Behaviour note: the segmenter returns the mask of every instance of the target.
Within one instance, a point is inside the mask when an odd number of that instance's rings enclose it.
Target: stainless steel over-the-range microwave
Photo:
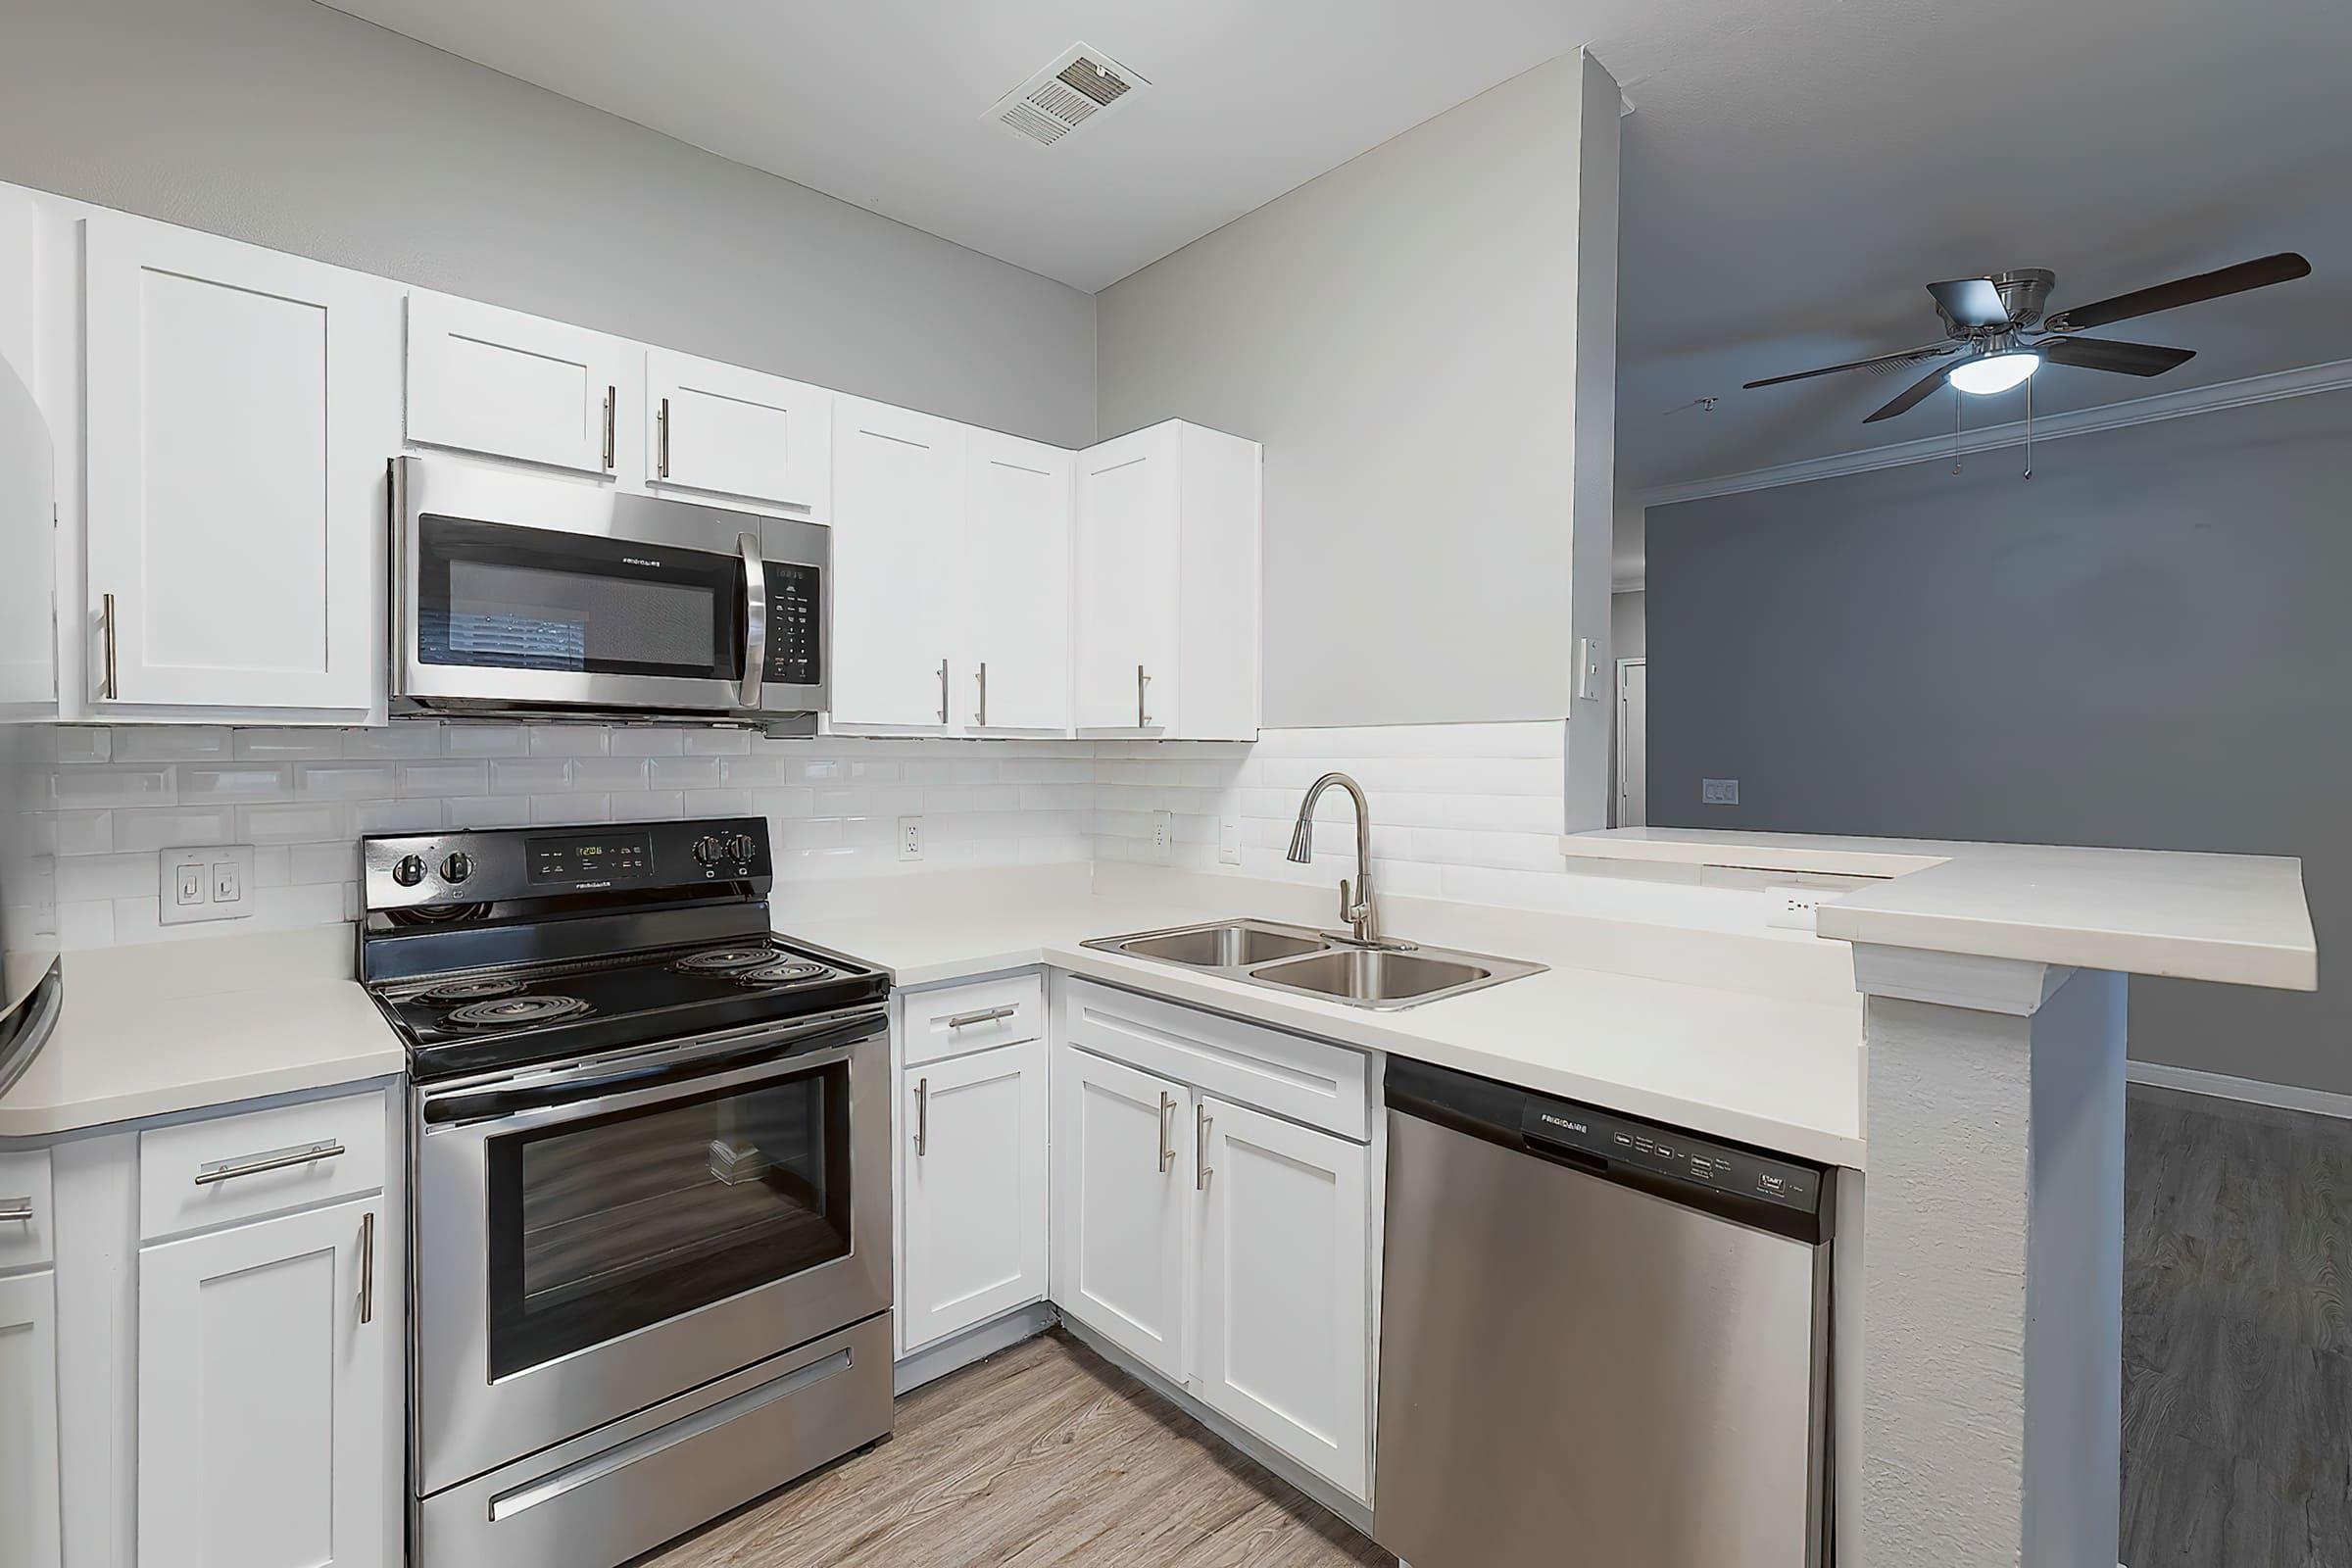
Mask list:
[[[810,729],[825,707],[829,633],[830,537],[823,524],[611,490],[604,486],[445,457],[394,459],[391,547],[391,696],[395,712],[491,712],[698,718]]]

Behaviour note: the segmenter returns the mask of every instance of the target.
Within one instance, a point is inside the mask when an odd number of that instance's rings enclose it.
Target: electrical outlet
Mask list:
[[[898,858],[903,861],[920,861],[923,858],[923,819],[919,816],[903,816],[899,820]]]
[[[1818,909],[1821,904],[1834,900],[1838,896],[1838,890],[1796,885],[1779,885],[1766,888],[1766,896],[1770,902],[1767,914],[1767,924],[1776,927],[1810,931],[1816,929]]]
[[[1239,865],[1242,861],[1242,817],[1230,813],[1219,816],[1219,859],[1222,864]]]
[[[1159,862],[1167,862],[1171,857],[1173,838],[1173,817],[1171,811],[1162,809],[1152,812],[1152,829],[1151,843],[1151,859]]]
[[[166,925],[229,920],[250,915],[254,889],[254,847],[239,845],[210,845],[162,850],[158,856],[159,922]]]
[[[1739,805],[1739,780],[1707,778],[1702,780],[1702,805]]]

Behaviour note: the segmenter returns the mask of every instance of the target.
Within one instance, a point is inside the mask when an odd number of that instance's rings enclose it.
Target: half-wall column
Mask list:
[[[1856,985],[1868,996],[1866,1127],[1871,1156],[1862,1225],[1860,1522],[1853,1559],[1868,1568],[2088,1568],[2117,1561],[2120,1493],[2125,977],[2026,962],[1857,945]]]

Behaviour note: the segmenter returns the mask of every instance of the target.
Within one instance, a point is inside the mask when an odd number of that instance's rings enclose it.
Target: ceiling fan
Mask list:
[[[1886,374],[1932,361],[1950,359],[1864,419],[1872,423],[1904,414],[1948,382],[1963,394],[1985,395],[2011,389],[2033,376],[2044,363],[2145,377],[2161,374],[2191,359],[2195,351],[2076,335],[2083,331],[2164,311],[2305,277],[2312,270],[2306,258],[2289,251],[2043,316],[2055,273],[2032,269],[1928,284],[1946,331],[1944,341],[1875,358],[1744,383],[1748,390],[1850,370]]]

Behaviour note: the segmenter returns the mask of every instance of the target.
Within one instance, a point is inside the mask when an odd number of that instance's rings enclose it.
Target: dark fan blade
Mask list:
[[[2010,315],[1997,288],[1989,278],[1978,277],[1928,284],[1928,288],[1947,316],[1963,326],[1985,327],[2006,325]]]
[[[2091,329],[2135,318],[2308,276],[2312,269],[2305,258],[2290,251],[2128,293],[2051,315],[2043,323],[2046,331],[2069,332]]]
[[[2034,346],[2051,364],[2150,377],[2168,371],[2194,357],[2194,351],[2121,341],[2068,336],[2042,340]]]
[[[1958,345],[1946,343],[1794,373],[1771,377],[1743,384],[1743,389],[1755,389],[1855,369],[1882,372],[1898,368],[1930,359],[1945,357],[1957,352]]]
[[[1865,419],[1865,423],[1877,422],[1906,413],[1943,385],[1949,373],[1949,367],[1939,367],[1929,375],[1913,385]]]

